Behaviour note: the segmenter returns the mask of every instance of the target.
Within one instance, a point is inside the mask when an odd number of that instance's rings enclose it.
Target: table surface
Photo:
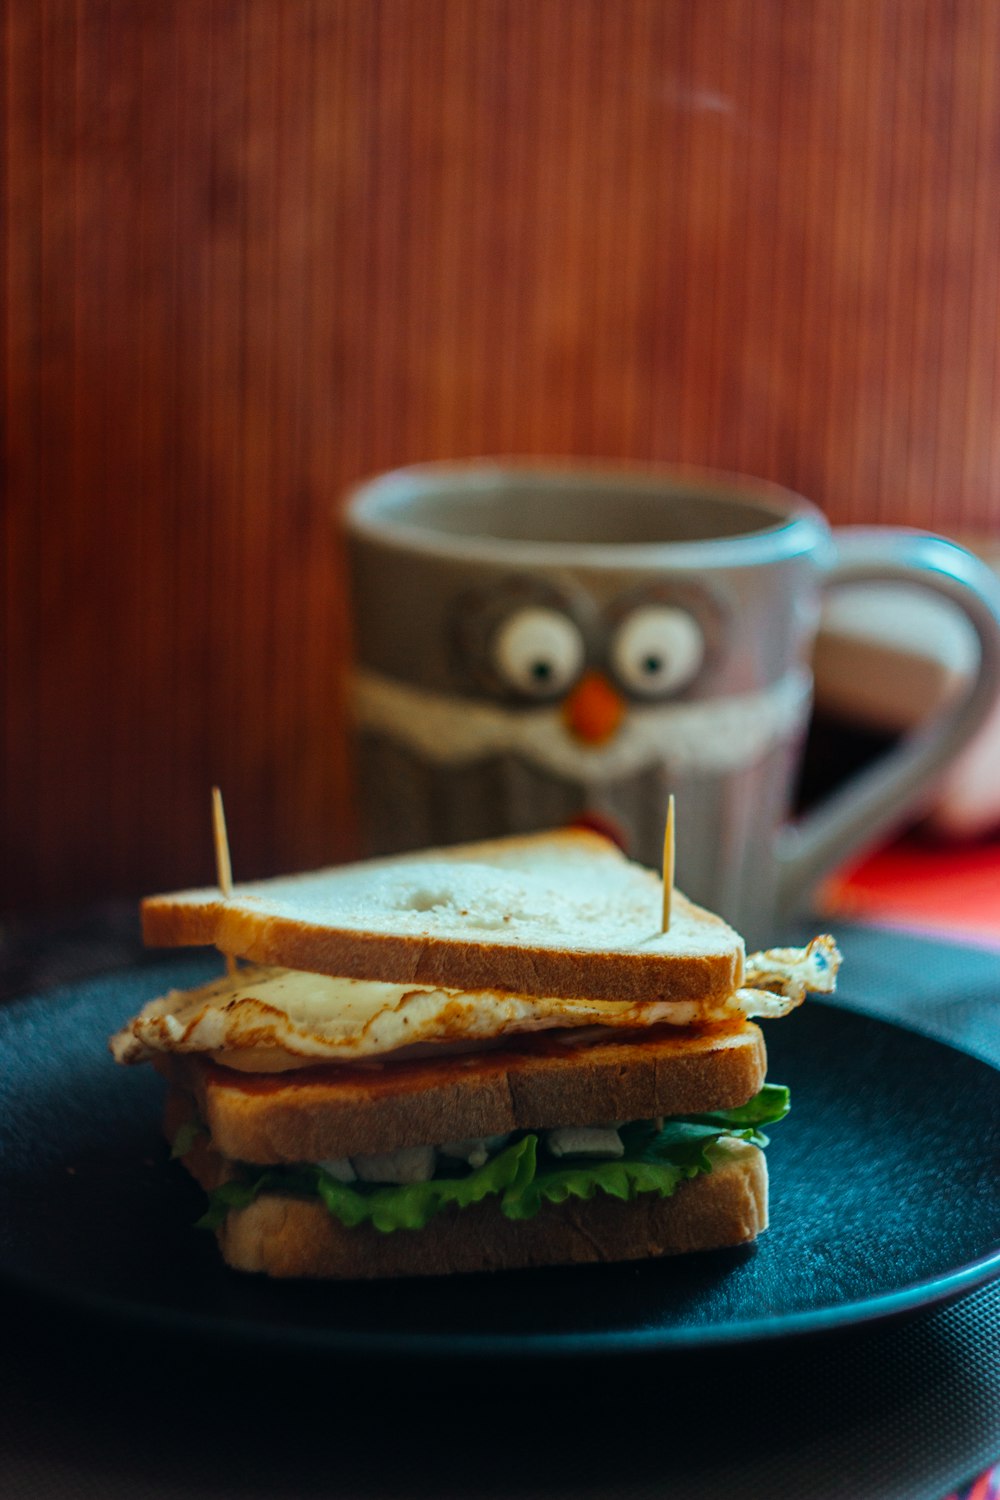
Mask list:
[[[79,1314],[0,1291],[4,1336],[0,1346],[0,1495],[25,1500],[200,1500],[204,1497],[299,1497],[594,1496],[635,1500],[677,1492],[692,1500],[734,1493],[778,1499],[806,1494],[821,1500],[936,1500],[971,1485],[1000,1455],[1000,1283],[958,1301],[894,1324],[732,1356],[588,1365],[541,1387],[531,1370],[475,1371],[459,1384],[446,1367],[354,1368],[317,1359],[241,1356],[188,1340],[117,1334]],[[866,1009],[973,1051],[1000,1066],[1000,847],[938,858],[939,886],[932,937],[855,924],[842,929],[845,949]],[[136,932],[132,915],[111,909],[6,937],[8,988],[27,990],[133,961]],[[929,889],[928,850],[906,845],[862,866],[826,896],[843,910],[919,927]],[[949,905],[968,921],[975,946],[958,946],[936,935]]]

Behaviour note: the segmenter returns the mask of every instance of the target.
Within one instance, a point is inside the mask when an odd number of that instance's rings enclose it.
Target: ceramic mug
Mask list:
[[[978,727],[1000,692],[1000,586],[987,568],[963,549],[932,535],[891,529],[831,529],[817,508],[775,484],[697,471],[482,462],[423,465],[383,475],[352,491],[345,512],[356,648],[353,690],[362,822],[367,853],[384,853],[589,821],[614,831],[633,858],[658,866],[668,793],[677,802],[677,882],[691,897],[722,913],[751,939],[775,936],[775,922],[807,904],[821,876],[847,853],[901,817]],[[811,707],[810,658],[825,589],[865,581],[918,583],[960,607],[981,644],[978,672],[965,697],[798,822],[790,822],[790,807]]]

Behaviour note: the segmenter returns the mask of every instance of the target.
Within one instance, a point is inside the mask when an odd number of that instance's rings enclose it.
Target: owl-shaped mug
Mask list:
[[[820,511],[779,485],[698,471],[479,461],[416,466],[380,476],[351,492],[345,512],[356,653],[353,690],[361,821],[367,853],[376,854],[588,822],[613,832],[632,857],[655,867],[660,860],[667,798],[677,796],[677,884],[737,925],[752,940],[774,936],[775,921],[805,904],[827,868],[912,808],[935,773],[972,735],[1000,692],[1000,587],[989,570],[961,548],[925,533],[859,527],[832,532]],[[955,603],[969,618],[981,644],[978,674],[966,698],[796,823],[788,817],[811,706],[810,660],[824,590],[839,583],[917,582]]]

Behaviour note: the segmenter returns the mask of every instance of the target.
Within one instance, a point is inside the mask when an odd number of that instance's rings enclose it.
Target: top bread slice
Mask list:
[[[144,940],[152,946],[208,945],[259,964],[396,983],[430,984],[458,990],[493,988],[524,995],[633,1001],[725,999],[741,986],[744,967],[743,939],[721,919],[674,892],[668,932],[662,930],[662,883],[656,874],[628,861],[613,843],[590,831],[568,829],[427,851],[235,886],[229,898],[213,888],[149,897],[142,904]]]

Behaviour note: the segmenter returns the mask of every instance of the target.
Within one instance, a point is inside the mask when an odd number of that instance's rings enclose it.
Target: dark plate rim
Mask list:
[[[345,1332],[220,1319],[87,1292],[77,1292],[51,1280],[0,1266],[0,1283],[16,1287],[46,1302],[139,1329],[203,1338],[270,1351],[304,1351],[339,1356],[468,1361],[483,1358],[510,1361],[545,1358],[557,1362],[579,1357],[610,1359],[646,1354],[666,1355],[798,1340],[825,1333],[837,1333],[898,1318],[955,1300],[1000,1277],[1000,1250],[937,1277],[925,1279],[870,1299],[753,1320],[745,1320],[691,1330],[660,1329],[594,1333],[493,1335]]]

